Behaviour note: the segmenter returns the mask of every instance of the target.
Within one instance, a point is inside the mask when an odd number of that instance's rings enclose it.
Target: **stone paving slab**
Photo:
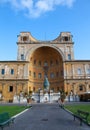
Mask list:
[[[78,120],[74,121],[73,118],[74,117],[67,112],[59,107],[58,104],[35,104],[31,106],[33,107],[22,114],[17,117],[16,116],[15,123],[10,125],[9,127],[5,127],[4,130],[90,130],[90,127],[83,123],[82,127],[81,125],[80,127],[80,122]]]

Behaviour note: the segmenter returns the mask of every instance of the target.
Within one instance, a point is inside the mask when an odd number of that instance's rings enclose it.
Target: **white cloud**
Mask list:
[[[8,3],[16,10],[22,10],[26,12],[27,10],[27,14],[26,15],[30,17],[38,17],[42,15],[42,14],[46,12],[51,11],[57,6],[61,6],[64,5],[62,6],[72,7],[73,4],[75,0],[0,0],[0,4],[3,4]]]

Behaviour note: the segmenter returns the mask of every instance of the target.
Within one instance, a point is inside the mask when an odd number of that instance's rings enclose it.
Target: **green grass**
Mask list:
[[[90,104],[84,104],[80,105],[67,105],[64,107],[73,113],[77,113],[77,110],[80,110],[85,111],[90,113]],[[90,123],[90,114],[88,118],[88,119]]]
[[[11,117],[23,111],[28,107],[25,106],[0,106],[0,113],[7,112],[9,113],[10,117]]]

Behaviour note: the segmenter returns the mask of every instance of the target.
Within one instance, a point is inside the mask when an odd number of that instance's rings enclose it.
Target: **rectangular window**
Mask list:
[[[28,40],[28,37],[27,36],[23,36],[23,40],[24,42]]]
[[[50,73],[50,78],[54,78],[54,73],[52,73],[54,72]]]
[[[29,76],[31,76],[31,71],[29,71]]]
[[[46,60],[44,63],[44,66],[48,66],[48,64]]]
[[[21,60],[24,60],[24,54],[21,54]]]
[[[14,69],[11,69],[11,75],[15,74],[14,73]]]
[[[39,66],[41,66],[41,61],[39,61]]]
[[[41,78],[42,76],[40,72],[38,75],[38,78]]]
[[[1,72],[3,76],[5,73],[5,69],[4,70],[3,68]]]
[[[83,91],[83,86],[81,86],[83,85],[79,86],[79,90],[82,91]]]
[[[13,92],[13,86],[9,86],[9,92]]]
[[[71,54],[68,54],[68,60],[71,60]]]
[[[34,71],[33,73],[33,77],[35,78],[36,77],[36,73]]]
[[[51,59],[50,64],[51,67],[53,65],[53,61]]]
[[[86,72],[86,74],[90,74],[90,69],[87,69]]]
[[[81,70],[82,69],[78,68],[78,75],[79,75],[83,74],[81,72]]]

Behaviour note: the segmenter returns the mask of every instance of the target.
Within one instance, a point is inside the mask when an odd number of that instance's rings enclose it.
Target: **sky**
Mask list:
[[[74,49],[74,56],[76,60],[90,60],[90,0],[0,0],[0,61],[2,61],[7,60],[5,61],[13,60],[17,60],[17,35],[19,35],[21,31],[26,31],[31,33],[33,37],[34,37],[39,40],[52,40],[58,37],[61,31],[62,32],[69,32],[73,35]]]

